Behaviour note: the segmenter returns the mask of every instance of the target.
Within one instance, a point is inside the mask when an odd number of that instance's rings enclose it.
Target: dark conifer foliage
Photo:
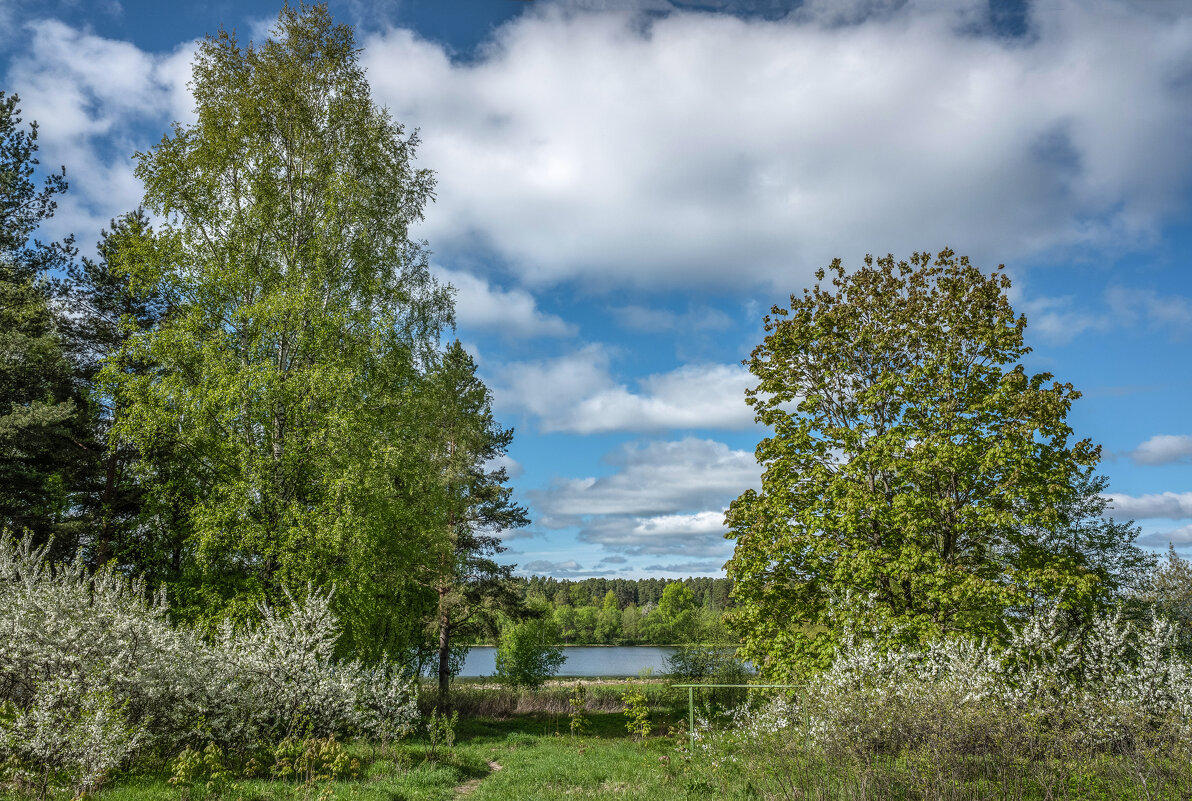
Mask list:
[[[105,361],[119,362],[122,372],[149,375],[157,366],[148,361],[129,357],[127,345],[131,337],[151,330],[166,317],[170,303],[158,287],[133,281],[131,266],[161,259],[153,230],[144,211],[139,209],[114,219],[97,244],[95,259],[85,257],[68,266],[67,290],[71,312],[63,321],[63,333],[75,358],[81,379],[94,388],[90,396],[91,417],[102,451],[79,499],[82,514],[92,522],[80,544],[93,566],[111,562],[143,573],[153,585],[177,578],[182,566],[183,518],[164,507],[150,509],[142,481],[145,475],[180,471],[185,457],[166,442],[146,454],[126,440],[111,439],[108,434],[121,411],[117,398],[100,393],[93,383]]]
[[[84,524],[78,495],[100,454],[89,416],[84,383],[62,335],[63,309],[62,285],[57,275],[76,255],[71,239],[47,244],[31,238],[39,225],[54,214],[57,196],[66,191],[65,169],[49,174],[39,188],[35,180],[37,145],[37,123],[22,127],[18,97],[0,92],[0,526],[32,532],[40,541],[54,540],[54,557],[69,554],[77,544]]]
[[[435,415],[439,426],[432,428],[443,502],[445,537],[441,538],[433,580],[438,599],[437,619],[439,698],[446,702],[451,668],[451,644],[454,638],[494,634],[499,614],[519,618],[527,613],[511,580],[512,566],[498,564],[493,557],[505,550],[498,533],[529,524],[528,511],[513,500],[506,469],[496,464],[512,441],[513,430],[502,428],[492,416],[490,391],[476,376],[476,364],[457,339],[447,349],[437,369],[429,375],[430,398],[437,408]]]

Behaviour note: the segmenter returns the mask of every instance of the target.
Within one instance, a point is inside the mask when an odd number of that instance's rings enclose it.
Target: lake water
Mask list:
[[[642,671],[648,668],[658,675],[666,671],[665,659],[677,649],[655,646],[564,646],[563,650],[566,660],[556,674],[560,676],[594,677],[598,676],[635,677]],[[474,646],[469,650],[460,677],[485,677],[495,674],[495,646]]]

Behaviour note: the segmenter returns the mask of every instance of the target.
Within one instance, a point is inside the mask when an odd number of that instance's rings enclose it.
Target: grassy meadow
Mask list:
[[[712,798],[712,789],[694,790],[677,757],[673,737],[652,735],[639,742],[628,736],[621,713],[597,712],[589,714],[590,728],[583,736],[571,737],[568,716],[541,712],[502,718],[464,718],[459,721],[454,744],[432,743],[425,732],[390,747],[358,742],[347,744],[343,749],[355,765],[338,778],[241,779],[230,777],[213,781],[203,775],[187,786],[172,785],[169,766],[136,770],[115,779],[101,794],[105,801],[142,801],[174,799],[353,799],[385,801],[434,801],[465,796],[480,801],[484,799],[616,799]]]
[[[665,679],[629,682],[611,679],[586,681],[585,728],[579,735],[571,733],[572,709],[568,703],[575,681],[556,680],[537,690],[516,690],[468,680],[453,688],[453,698],[461,714],[450,735],[423,725],[416,734],[390,745],[358,740],[334,744],[332,756],[296,761],[290,776],[267,777],[278,769],[260,769],[250,778],[200,767],[180,782],[176,766],[143,761],[112,777],[99,794],[106,801],[215,801],[219,799],[329,801],[334,798],[370,801],[433,801],[466,797],[475,801],[549,801],[553,799],[767,799],[984,801],[1084,799],[1102,801],[1189,798],[1192,791],[1192,752],[1152,752],[1145,761],[1128,754],[1071,755],[1067,758],[943,753],[925,749],[905,749],[899,754],[828,753],[807,749],[789,736],[744,742],[736,735],[742,721],[723,708],[709,725],[710,704],[697,712],[699,737],[694,757],[688,747],[686,692],[672,688]],[[648,698],[650,733],[643,738],[629,734],[619,696],[631,687]],[[421,704],[428,710],[434,696],[428,687]]]

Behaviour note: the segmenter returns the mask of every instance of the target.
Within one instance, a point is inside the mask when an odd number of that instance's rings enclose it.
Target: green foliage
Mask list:
[[[168,220],[154,238],[152,258],[119,255],[133,288],[169,299],[172,311],[150,330],[133,332],[101,373],[102,386],[121,410],[112,436],[143,453],[186,453],[194,495],[179,511],[197,576],[176,593],[188,617],[250,617],[257,600],[277,600],[284,585],[335,585],[345,631],[342,647],[370,657],[407,648],[413,632],[391,626],[389,609],[423,606],[412,575],[437,539],[435,493],[420,493],[427,456],[418,446],[431,420],[417,418],[422,366],[431,355],[442,326],[450,318],[450,297],[428,273],[425,248],[407,236],[432,192],[433,178],[411,164],[417,142],[371,100],[351,28],[334,24],[324,6],[283,9],[270,39],[246,46],[224,30],[200,43],[193,65],[194,124],[178,124],[156,147],[138,155],[137,174],[145,185],[144,207]],[[168,507],[180,500],[173,476],[147,469],[142,478],[155,506]],[[150,373],[125,368],[134,364],[154,364]]]
[[[631,686],[622,695],[622,701],[624,705],[623,712],[626,718],[626,729],[631,735],[640,740],[644,740],[651,733],[650,708],[646,694],[639,687]]]
[[[666,674],[687,681],[707,681],[716,683],[733,684],[746,682],[750,675],[745,666],[737,656],[735,646],[703,642],[680,645],[667,659]]]
[[[519,618],[525,611],[511,579],[512,566],[498,564],[491,557],[505,550],[498,533],[529,524],[526,509],[513,502],[505,467],[490,467],[496,459],[504,455],[514,433],[496,424],[491,411],[491,393],[476,375],[476,365],[458,340],[450,345],[428,377],[422,402],[429,404],[437,424],[426,433],[430,457],[425,490],[437,495],[442,534],[433,545],[430,586],[437,595],[436,623],[440,704],[448,705],[451,646],[453,640],[495,630],[499,613]]]
[[[545,610],[539,610],[539,614],[520,621],[507,620],[503,623],[495,656],[497,678],[504,683],[517,687],[538,687],[556,672],[565,660],[562,649],[558,644],[559,634],[552,618],[546,615]]]
[[[194,503],[198,491],[192,480],[192,460],[187,453],[166,444],[144,452],[123,440],[108,441],[112,426],[123,410],[118,399],[91,393],[96,439],[107,444],[94,462],[94,470],[78,503],[82,512],[92,522],[81,545],[92,568],[111,562],[143,574],[150,586],[177,582],[180,574],[186,527],[178,510]],[[145,376],[155,369],[154,363],[120,358],[130,338],[153,329],[169,311],[167,298],[147,287],[134,285],[126,265],[133,263],[152,263],[160,258],[157,239],[143,210],[115,218],[96,244],[98,259],[85,258],[68,266],[68,297],[73,312],[62,324],[84,381],[92,384],[106,359],[118,371]],[[158,485],[157,502],[151,504],[144,490],[145,480],[139,473]]]
[[[674,618],[692,609],[694,602],[693,595],[690,589],[682,582],[673,582],[668,584],[664,590],[658,605],[659,612],[667,617]]]
[[[274,763],[270,773],[281,779],[297,779],[306,787],[336,779],[359,776],[360,762],[350,757],[343,746],[333,734],[323,738],[287,738],[273,748]]]
[[[758,420],[774,432],[756,447],[763,471],[761,491],[746,491],[731,506],[726,518],[737,547],[728,568],[739,607],[731,618],[745,640],[744,654],[770,679],[789,680],[826,662],[842,622],[828,617],[832,599],[850,592],[875,598],[872,624],[910,640],[956,631],[998,638],[1004,611],[1026,611],[1046,598],[1060,598],[1075,616],[1097,606],[1114,592],[1115,560],[1099,558],[1114,549],[1134,559],[1133,528],[1101,525],[1094,536],[1073,538],[1091,497],[1087,483],[1100,451],[1087,440],[1075,441],[1065,418],[1078,392],[1045,373],[1029,376],[1018,361],[1030,351],[1023,341],[1026,319],[1015,315],[1008,300],[1009,278],[999,270],[987,276],[948,249],[935,256],[918,252],[907,262],[867,257],[863,268],[848,274],[837,259],[814,286],[765,318],[766,337],[748,363],[759,384],[747,394]]]
[[[577,681],[568,700],[569,708],[569,729],[572,737],[584,734],[590,726],[591,722],[586,713],[587,709],[587,695],[585,685]]]
[[[61,298],[61,286],[52,276],[75,256],[71,240],[49,244],[29,240],[39,225],[54,214],[57,196],[66,191],[65,170],[48,175],[40,189],[32,180],[37,163],[37,123],[22,128],[18,97],[0,92],[0,526],[33,532],[42,543],[54,538],[55,556],[68,555],[79,543],[84,523],[79,514],[78,499],[93,468],[97,445],[90,424],[90,409],[61,328],[63,321],[56,302]]]
[[[1145,798],[1181,799],[1192,793],[1192,676],[1185,661],[1172,653],[1173,629],[1160,619],[1141,631],[1119,616],[1096,618],[1077,642],[1055,607],[1026,621],[1007,621],[1012,634],[1004,650],[955,635],[904,648],[881,648],[866,631],[848,632],[830,667],[794,692],[777,694],[766,703],[757,696],[730,716],[732,723],[723,729],[717,720],[699,720],[693,766],[727,791],[748,782],[764,797],[808,797],[1092,799]]]
[[[202,749],[186,748],[172,761],[172,772],[168,783],[180,790],[183,801],[187,801],[195,795],[196,785],[202,791],[196,795],[219,798],[229,791],[236,791],[235,774],[227,764],[227,756],[219,746],[212,742]]]
[[[458,721],[458,711],[454,711],[449,715],[438,710],[432,710],[425,720],[425,729],[429,744],[427,759],[433,759],[440,747],[449,753],[455,742],[455,734]]]
[[[588,579],[572,581],[539,576],[515,580],[525,598],[549,604],[562,641],[569,644],[652,644],[667,645],[700,640],[704,632],[719,628],[722,614],[728,605],[731,582],[727,579],[706,577],[684,579],[680,582],[652,578],[635,580],[621,579]],[[668,587],[673,587],[664,606],[661,602]]]

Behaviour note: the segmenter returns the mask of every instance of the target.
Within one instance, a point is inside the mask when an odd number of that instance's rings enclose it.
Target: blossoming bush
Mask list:
[[[148,748],[167,756],[186,748],[200,749],[212,744],[228,753],[242,753],[289,738],[361,734],[387,741],[409,732],[417,715],[413,685],[392,663],[366,666],[356,662],[337,662],[331,657],[339,632],[329,594],[310,589],[302,600],[290,597],[287,613],[262,605],[259,623],[238,628],[226,624],[210,642],[188,629],[169,625],[165,595],[148,596],[143,582],[103,569],[92,574],[77,559],[69,565],[48,565],[45,551],[5,533],[0,534],[0,781],[43,790],[53,784],[70,786],[76,793],[95,790],[108,772]]]
[[[1104,797],[1192,798],[1192,671],[1177,651],[1176,629],[1162,619],[1140,629],[1114,615],[1100,617],[1086,631],[1065,632],[1054,609],[1019,625],[1003,649],[961,638],[938,639],[920,647],[886,647],[857,631],[846,631],[831,666],[796,694],[738,710],[729,727],[699,727],[704,758],[724,781],[746,778],[764,797],[814,797],[830,788],[849,788],[845,797],[869,798]]]

